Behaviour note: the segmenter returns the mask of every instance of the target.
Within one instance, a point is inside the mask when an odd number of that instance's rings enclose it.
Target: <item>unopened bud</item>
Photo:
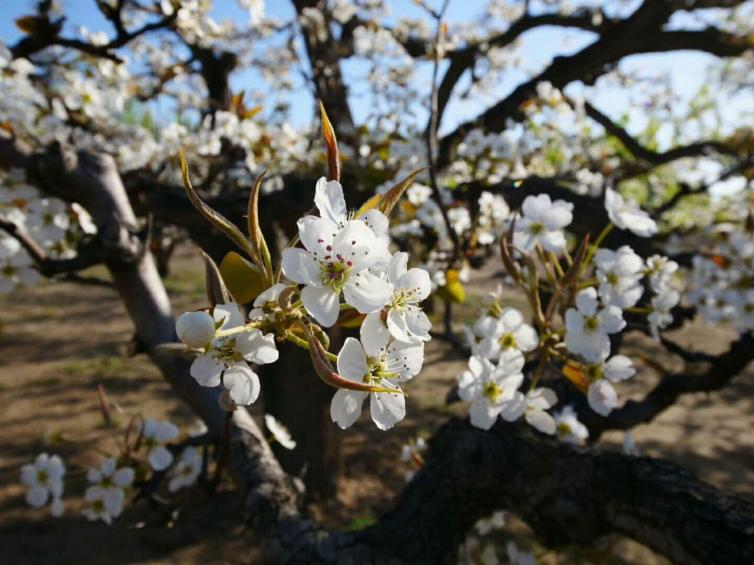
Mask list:
[[[213,339],[215,334],[215,321],[208,313],[199,311],[200,312],[186,312],[179,317],[176,324],[176,331],[178,336],[181,341],[190,347],[194,347],[199,348],[207,346]]]

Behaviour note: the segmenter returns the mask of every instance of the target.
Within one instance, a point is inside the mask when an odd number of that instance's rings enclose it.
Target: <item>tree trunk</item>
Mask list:
[[[304,480],[308,496],[315,498],[333,497],[336,491],[336,482],[340,465],[340,442],[337,434],[339,430],[331,421],[329,409],[334,389],[321,381],[314,372],[308,352],[289,344],[285,344],[281,346],[279,361],[265,370],[262,387],[266,412],[271,413],[287,427],[297,444],[296,450],[288,450],[276,443],[272,444],[273,450],[285,471]]]

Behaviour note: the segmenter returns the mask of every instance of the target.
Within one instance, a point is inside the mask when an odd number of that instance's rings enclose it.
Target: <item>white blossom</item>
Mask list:
[[[639,206],[634,200],[626,200],[617,192],[608,187],[605,192],[605,207],[611,222],[620,229],[627,230],[641,237],[649,237],[653,235],[657,232],[657,226],[654,220],[644,211]]]
[[[297,443],[292,438],[288,429],[270,414],[266,414],[264,417],[265,424],[268,430],[279,444],[286,449],[290,450],[295,449]]]
[[[522,216],[516,221],[513,242],[514,246],[524,252],[531,252],[539,242],[546,251],[558,252],[564,250],[566,243],[565,235],[562,230],[572,222],[572,217],[573,204],[562,200],[551,201],[548,194],[540,194],[526,197],[522,205]]]
[[[238,332],[216,338],[204,354],[197,357],[191,365],[190,373],[201,386],[216,387],[222,382],[232,401],[238,405],[248,405],[255,402],[260,392],[260,385],[258,376],[248,363],[259,365],[276,362],[279,356],[275,343],[273,334],[263,334],[258,328],[243,329],[244,318],[239,307],[234,303],[216,305],[213,311],[213,318],[220,331],[240,330]]]
[[[336,322],[340,310],[339,298],[342,291],[346,302],[362,313],[367,314],[381,309],[390,298],[391,288],[387,281],[369,272],[369,268],[385,258],[386,246],[364,220],[348,220],[346,205],[341,185],[336,181],[326,181],[323,177],[316,185],[315,203],[320,213],[320,217],[308,216],[298,221],[299,234],[305,249],[295,248],[284,249],[282,257],[282,268],[285,275],[294,282],[305,285],[301,293],[302,302],[307,311],[323,326],[330,327]],[[387,219],[382,220],[375,209],[371,221],[387,224]]]
[[[178,436],[179,430],[175,425],[168,421],[160,421],[149,418],[145,418],[142,422],[141,427],[141,442],[146,447],[148,454],[148,460],[151,467],[156,471],[162,471],[168,468],[173,460],[173,455],[165,446],[166,443],[173,440]]]
[[[353,390],[342,388],[337,391],[332,399],[330,412],[332,420],[344,429],[350,427],[360,415],[364,400],[369,396],[371,417],[379,429],[387,430],[405,417],[405,398],[399,385],[418,374],[423,363],[423,344],[391,341],[387,332],[379,331],[374,324],[370,325],[364,323],[361,329],[361,341],[348,337],[338,355],[337,366],[340,377],[360,383],[395,390],[395,392],[370,392]]]
[[[476,427],[487,430],[491,428],[507,402],[513,399],[514,395],[523,382],[523,374],[521,373],[524,363],[523,355],[518,351],[513,350],[502,354],[499,365],[494,365],[487,359],[483,359],[472,356],[469,360],[468,369],[459,378],[458,393],[461,399],[472,402],[470,409],[470,422]]]
[[[597,299],[597,292],[592,286],[579,292],[576,298],[576,308],[571,308],[566,311],[566,330],[565,343],[568,350],[573,353],[580,355],[590,362],[596,362],[608,357],[610,350],[609,334],[617,333],[627,325],[623,319],[621,310],[618,306],[609,305],[600,309]]]
[[[35,459],[33,463],[24,465],[21,470],[21,480],[27,488],[26,497],[26,503],[35,508],[40,508],[52,501],[51,511],[54,516],[60,516],[63,511],[62,496],[64,488],[63,478],[65,474],[65,467],[60,456],[41,453]]]
[[[188,487],[194,484],[201,472],[202,466],[202,456],[199,450],[191,446],[187,446],[181,453],[177,461],[170,474],[170,479],[168,483],[168,491],[175,492],[183,488]]]

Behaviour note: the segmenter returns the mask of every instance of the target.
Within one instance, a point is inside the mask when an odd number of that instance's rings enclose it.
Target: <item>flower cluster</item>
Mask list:
[[[632,377],[636,371],[630,358],[623,355],[611,355],[611,339],[626,328],[625,314],[646,316],[646,330],[654,336],[673,321],[671,310],[681,298],[673,280],[678,264],[657,254],[644,261],[627,244],[615,250],[598,247],[614,225],[646,237],[654,233],[657,224],[635,203],[608,189],[605,203],[608,216],[613,220],[590,248],[584,240],[573,257],[568,251],[568,240],[564,230],[572,221],[572,205],[562,200],[553,201],[545,194],[529,196],[524,200],[520,217],[516,217],[510,240],[502,240],[503,262],[511,282],[524,292],[532,312],[533,323],[528,323],[521,311],[505,305],[502,288],[493,294],[473,327],[465,329],[472,355],[467,369],[460,377],[458,390],[460,398],[471,402],[470,417],[472,425],[488,430],[499,416],[509,422],[524,416],[533,427],[572,443],[583,443],[589,434],[570,406],[562,410],[554,418],[546,411],[557,403],[554,391],[537,385],[547,363],[562,363],[563,375],[585,393],[592,410],[605,417],[619,404],[613,384]],[[534,368],[526,393],[519,391],[525,382],[524,365]],[[544,286],[550,289],[546,304],[541,291]]]
[[[84,494],[83,516],[92,521],[101,521],[109,525],[122,514],[132,494],[143,495],[164,482],[170,494],[194,484],[207,463],[200,450],[193,446],[184,447],[176,460],[173,455],[175,448],[167,443],[178,439],[179,431],[175,425],[168,421],[145,418],[132,421],[125,433],[119,454],[105,458],[85,472],[88,484]],[[34,462],[23,466],[21,470],[21,481],[27,487],[26,502],[34,508],[41,508],[49,503],[53,516],[61,516],[64,509],[63,497],[66,468],[60,456],[43,453],[35,458]],[[190,438],[193,442],[197,439],[195,435]]]
[[[101,520],[107,524],[111,524],[113,519],[117,518],[122,513],[128,491],[134,481],[135,475],[134,468],[127,466],[119,467],[115,458],[107,458],[97,467],[90,468],[86,476],[91,485],[86,489],[85,497],[87,504],[82,513],[90,520]]]
[[[177,320],[176,331],[182,342],[198,354],[191,367],[191,374],[201,386],[216,387],[222,383],[231,406],[252,404],[260,393],[259,379],[251,366],[275,362],[278,358],[277,341],[288,341],[311,350],[318,376],[338,388],[331,403],[331,419],[342,428],[350,427],[360,415],[364,400],[369,396],[372,419],[380,429],[388,429],[405,417],[405,396],[400,386],[418,374],[423,364],[424,343],[430,339],[430,322],[420,305],[431,293],[432,286],[428,272],[419,268],[408,268],[408,253],[390,251],[389,220],[377,206],[349,214],[340,182],[321,179],[316,184],[314,202],[319,215],[308,215],[298,220],[298,237],[303,247],[290,246],[283,250],[279,275],[274,276],[270,265],[253,249],[250,254],[263,271],[266,287],[256,295],[248,319],[236,303],[216,304],[211,311],[186,312]],[[345,319],[355,319],[361,323],[360,339],[348,338],[337,356],[325,351],[321,341],[328,341],[323,331]],[[277,436],[283,429],[275,422],[267,422],[271,432]],[[296,443],[289,438],[280,442],[285,446]],[[328,365],[336,360],[337,373]]]
[[[694,256],[690,281],[689,301],[698,308],[702,316],[710,322],[726,321],[732,323],[737,330],[742,333],[754,329],[754,270],[754,234],[744,229],[731,233],[726,229],[719,229],[705,243],[706,249],[700,254]]]

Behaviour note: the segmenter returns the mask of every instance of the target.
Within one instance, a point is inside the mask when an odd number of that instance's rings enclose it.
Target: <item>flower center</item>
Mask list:
[[[11,265],[5,265],[2,270],[2,272],[4,276],[9,278],[13,276],[16,272],[16,268]]]
[[[39,470],[37,474],[37,481],[40,483],[46,483],[49,477],[49,476],[46,470]]]
[[[538,235],[542,233],[543,232],[545,227],[543,223],[539,222],[535,222],[530,225],[529,229],[530,233],[534,235]]]
[[[506,333],[501,336],[499,340],[499,344],[503,349],[507,349],[516,347],[517,343],[514,335],[510,333]]]
[[[105,506],[104,508],[104,504],[102,500],[97,499],[92,502],[92,508],[95,512],[100,513],[104,512]]]
[[[608,272],[606,278],[607,281],[610,285],[615,286],[619,281],[619,279],[617,275],[613,272]]]
[[[597,330],[600,325],[599,321],[596,316],[590,316],[585,318],[583,327],[585,332],[591,333]]]
[[[603,368],[599,365],[588,365],[585,370],[585,377],[592,382],[602,379],[604,376],[604,372]]]
[[[335,260],[329,261],[333,256],[329,255],[324,258],[329,260],[320,263],[321,278],[324,285],[329,287],[338,293],[342,290],[347,280],[352,266],[352,262],[346,259],[341,255],[336,255]]]
[[[488,382],[484,384],[483,392],[483,396],[491,401],[495,404],[502,393],[502,389],[497,383],[493,382]]]
[[[112,479],[109,477],[103,477],[101,481],[101,486],[104,488],[108,488],[112,486],[113,484]]]

